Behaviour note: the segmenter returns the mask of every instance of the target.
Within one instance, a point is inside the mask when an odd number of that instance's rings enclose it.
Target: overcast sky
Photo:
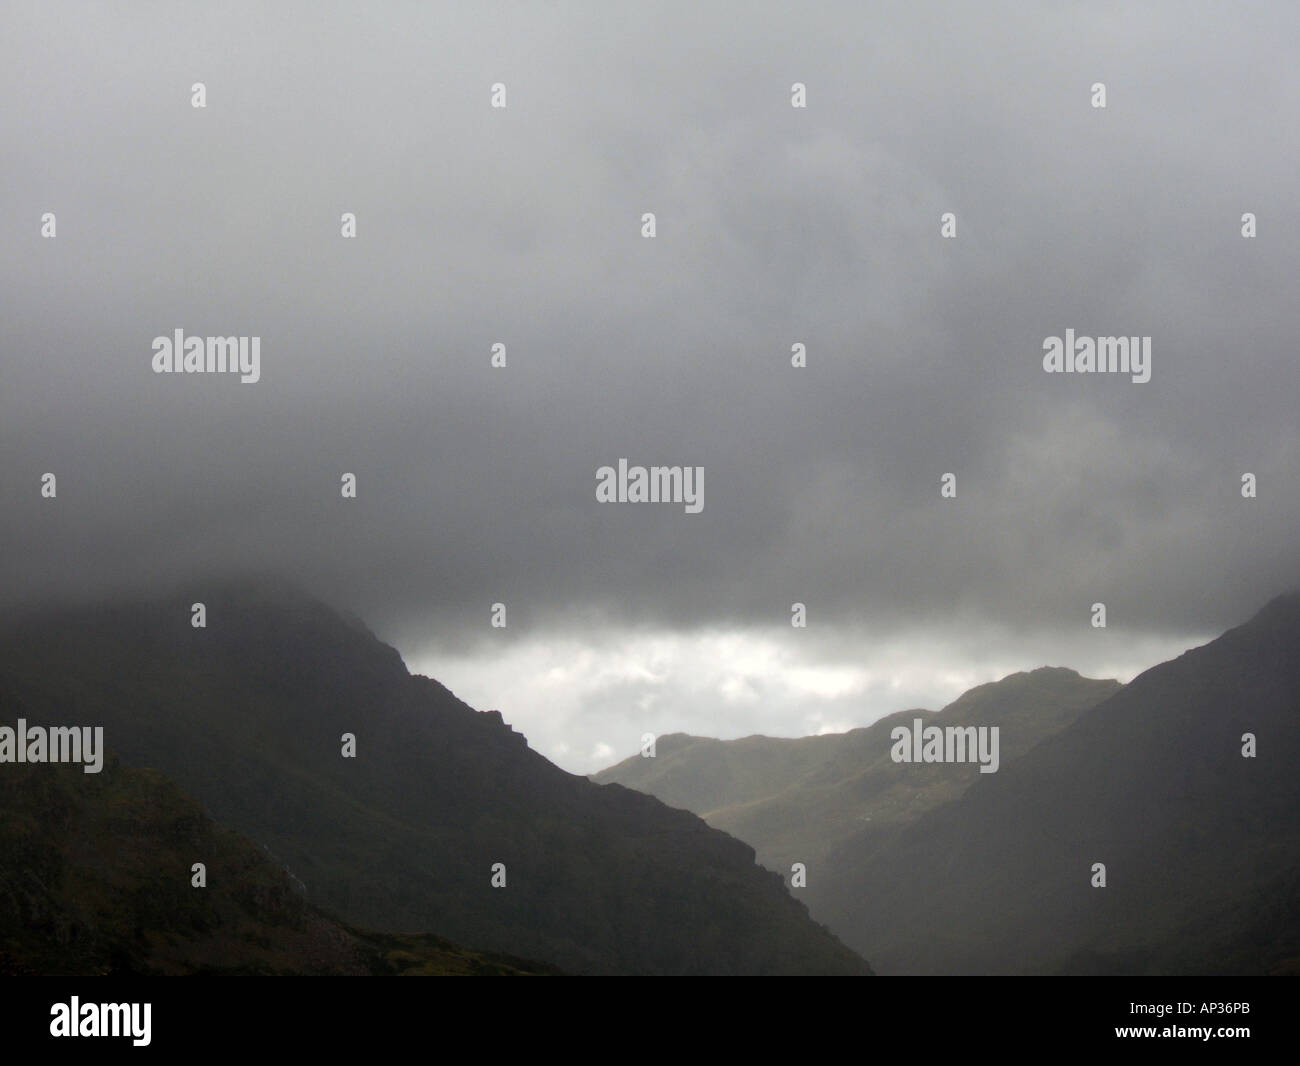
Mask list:
[[[356,611],[409,662],[479,708],[496,708],[560,766],[587,773],[635,751],[643,732],[794,735],[847,728],[909,706],[938,707],[970,685],[1047,663],[1122,679],[1244,620],[1273,595],[1300,585],[1298,379],[1300,15],[1294,4],[912,3],[506,3],[330,5],[4,3],[0,10],[0,531],[0,593],[7,604],[60,592],[117,593],[157,578],[206,577],[271,568]],[[261,337],[261,379],[152,373],[153,338],[185,333]],[[1044,373],[1043,339],[1065,333],[1152,337],[1152,379]],[[704,467],[703,506],[597,502],[596,469],[619,460]],[[507,604],[507,629],[489,627],[492,603]],[[1090,627],[1090,606],[1107,604],[1108,629]],[[57,500],[39,496],[44,472],[57,473]],[[357,474],[357,499],[340,498],[342,473]],[[1242,473],[1258,476],[1258,499],[1241,498]],[[942,213],[957,214],[957,239],[940,237]],[[807,604],[808,628],[790,627],[793,602]],[[341,213],[356,213],[357,239],[340,236]],[[489,366],[493,343],[507,345],[507,368]],[[945,472],[957,474],[957,498],[939,496]],[[807,85],[807,108],[791,107],[792,83]],[[41,238],[43,213],[57,215],[57,238]],[[206,84],[207,108],[191,107],[192,83]],[[1242,239],[1243,213],[1257,215],[1258,237]],[[791,367],[793,343],[807,345],[808,367]],[[656,213],[657,236],[641,237],[642,213]],[[495,82],[506,85],[506,109],[489,106]],[[1106,109],[1092,107],[1092,83],[1106,84]]]

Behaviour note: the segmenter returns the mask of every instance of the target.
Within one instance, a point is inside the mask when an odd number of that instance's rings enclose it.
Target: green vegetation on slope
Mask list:
[[[928,725],[999,726],[1000,760],[1015,758],[1120,688],[1117,681],[1087,679],[1065,668],[1043,668],[971,689],[938,713],[921,710],[898,712],[869,726],[845,733],[790,739],[757,736],[728,741],[672,735],[659,738],[654,759],[635,756],[592,777],[599,783],[615,782],[650,793],[670,805],[692,810],[712,825],[754,845],[760,863],[787,875],[793,862],[803,862],[809,868],[810,886],[815,888],[825,857],[836,847],[868,827],[879,829],[907,824],[927,811],[958,796],[981,775],[974,764],[897,764],[890,757],[890,730],[920,717]]]

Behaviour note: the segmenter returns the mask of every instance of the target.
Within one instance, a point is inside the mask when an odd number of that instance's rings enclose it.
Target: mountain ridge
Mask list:
[[[777,872],[787,872],[794,862],[815,863],[855,831],[859,819],[891,822],[914,817],[921,811],[945,801],[970,784],[977,772],[970,766],[899,766],[890,759],[892,729],[920,718],[927,724],[999,726],[1003,758],[1023,751],[1120,687],[1117,681],[1086,678],[1066,667],[1039,667],[971,688],[938,711],[916,709],[894,712],[866,726],[839,733],[796,738],[745,737],[727,741],[671,735],[657,739],[655,759],[634,756],[592,776],[599,783],[623,783],[654,794],[668,804],[693,810],[709,823],[753,844],[761,862]]]
[[[1277,596],[1246,622],[1149,670],[999,772],[973,784],[959,799],[928,812],[892,838],[864,832],[830,858],[837,871],[816,911],[852,943],[872,943],[883,971],[966,973],[1265,973],[1300,953],[1300,787],[1294,769],[1300,758],[1300,735],[1295,718],[1300,686],[1300,591]],[[1106,864],[1107,887],[1093,887],[1092,863]],[[1260,747],[1252,759],[1242,755],[1245,733],[1256,735]],[[870,894],[876,908],[859,907],[861,894]]]
[[[753,848],[637,791],[602,788],[550,764],[497,714],[474,711],[434,680],[409,673],[396,651],[295,586],[235,582],[176,597],[33,614],[0,628],[0,691],[21,700],[33,722],[104,724],[108,744],[130,765],[158,768],[198,799],[216,819],[282,855],[319,906],[382,933],[427,930],[481,950],[539,959],[576,973],[870,973],[870,967],[812,919],[779,877],[755,864]],[[207,628],[191,627],[190,600],[205,603]],[[357,758],[341,757],[343,734],[355,735]],[[506,887],[492,886],[496,863],[505,864]]]

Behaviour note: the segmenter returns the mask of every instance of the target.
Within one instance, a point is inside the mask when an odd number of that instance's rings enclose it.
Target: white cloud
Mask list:
[[[940,708],[971,687],[1043,665],[1069,666],[1088,676],[1130,678],[1209,637],[1136,637],[1120,628],[1096,632],[1082,624],[1078,633],[1047,632],[1018,640],[985,626],[973,633],[954,622],[950,627],[884,639],[846,632],[831,642],[808,642],[805,631],[712,630],[694,633],[606,631],[599,637],[519,638],[504,647],[489,645],[455,656],[426,653],[408,658],[411,670],[437,678],[473,707],[500,708],[507,721],[526,735],[532,747],[573,773],[591,773],[639,751],[642,733],[684,732],[727,739],[757,733],[788,737],[843,731],[868,724],[889,713],[916,707]]]

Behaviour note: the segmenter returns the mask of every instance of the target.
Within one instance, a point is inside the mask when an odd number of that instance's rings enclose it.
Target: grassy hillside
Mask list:
[[[904,824],[963,793],[980,775],[977,766],[966,764],[896,764],[890,757],[890,730],[920,717],[928,724],[998,726],[1001,761],[1013,758],[1074,720],[1080,713],[1120,689],[1117,681],[1087,679],[1065,668],[1042,668],[971,689],[938,713],[921,710],[899,712],[867,727],[844,733],[794,739],[755,737],[726,741],[676,735],[659,738],[655,758],[633,757],[594,776],[598,783],[616,782],[653,794],[667,803],[695,811],[711,824],[753,845],[761,863],[787,875],[793,862],[805,863],[813,890],[830,851],[868,826],[879,828]]]

